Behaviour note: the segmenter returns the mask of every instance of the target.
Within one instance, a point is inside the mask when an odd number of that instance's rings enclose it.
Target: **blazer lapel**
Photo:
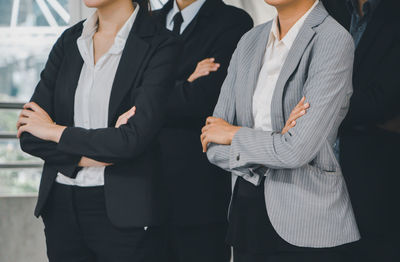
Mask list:
[[[246,107],[244,111],[246,114],[244,118],[245,122],[244,124],[249,127],[253,127],[254,125],[253,110],[252,112],[253,102],[253,97],[255,89],[257,85],[258,79],[263,62],[265,56],[265,52],[268,41],[271,28],[271,23],[268,23],[263,30],[263,32],[258,40],[255,44],[255,50],[253,55],[248,58],[248,63],[247,67],[249,68],[249,74],[247,82],[249,84],[245,88],[246,92],[245,93],[244,101],[248,101],[250,102],[245,104]],[[269,61],[265,61],[266,64]]]
[[[288,80],[293,73],[297,67],[303,55],[305,50],[313,38],[315,34],[314,27],[322,23],[328,14],[320,2],[315,8],[309,15],[303,25],[299,32],[297,37],[291,48],[285,61],[283,65],[282,70],[277,81],[273,96],[271,109],[272,113],[272,125],[274,130],[280,130],[284,127],[285,121],[283,113],[284,113],[283,106],[283,95],[286,84]]]
[[[121,103],[125,96],[132,87],[135,78],[143,65],[142,63],[150,47],[150,45],[143,39],[149,36],[154,32],[154,28],[150,26],[152,21],[147,21],[147,15],[141,10],[126,42],[126,44],[120,60],[113,84],[110,97],[108,121],[109,126],[111,126]]]
[[[72,38],[67,41],[73,42],[69,44],[67,42],[64,47],[71,47],[65,51],[68,55],[67,58],[67,62],[69,70],[65,70],[64,77],[65,83],[64,81],[65,88],[63,89],[65,93],[64,94],[63,101],[65,101],[64,110],[62,110],[62,115],[60,119],[66,119],[66,125],[70,126],[74,126],[74,110],[75,94],[78,84],[83,64],[83,60],[80,54],[77,44],[77,39],[81,36],[82,28],[81,30],[77,30]]]

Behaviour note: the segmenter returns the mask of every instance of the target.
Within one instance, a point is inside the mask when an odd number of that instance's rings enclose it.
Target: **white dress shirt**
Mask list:
[[[262,66],[255,91],[253,95],[253,108],[254,128],[266,131],[272,131],[271,104],[274,90],[282,68],[290,49],[296,38],[304,22],[310,13],[315,7],[318,4],[319,0],[317,0],[309,10],[295,23],[284,37],[280,40],[280,35],[278,25],[278,15],[274,18],[270,33]]]
[[[74,112],[74,126],[89,129],[107,128],[108,124],[108,110],[111,91],[115,76],[125,44],[133,25],[139,10],[139,5],[135,4],[135,10],[120,30],[116,36],[113,44],[107,52],[94,65],[94,60],[93,37],[98,27],[98,14],[96,12],[84,22],[83,27],[82,34],[77,40],[78,48],[84,62],[81,71],[75,95]],[[75,180],[58,173],[56,182],[63,184],[85,187],[94,186],[100,186],[104,185],[104,173],[105,167],[86,167],[77,173]]]
[[[181,29],[180,34],[182,34],[187,27],[192,21],[194,19],[204,3],[207,1],[205,0],[197,0],[182,10],[180,10],[175,0],[174,3],[173,7],[170,11],[167,16],[166,27],[168,30],[172,31],[174,26],[174,22],[173,20],[175,15],[179,12],[181,12],[183,18],[183,22],[181,26]]]

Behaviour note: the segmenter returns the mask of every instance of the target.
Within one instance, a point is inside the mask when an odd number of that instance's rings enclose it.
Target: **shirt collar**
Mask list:
[[[381,1],[382,0],[369,0],[363,4],[363,11],[366,16],[368,15],[368,16],[374,12]],[[351,14],[355,14],[358,16],[359,16],[358,9],[359,4],[358,0],[347,0],[347,6]]]
[[[172,12],[167,18],[167,24],[172,26],[173,24],[173,20],[175,16],[178,12],[181,12],[183,18],[183,22],[182,26],[187,25],[193,20],[203,5],[206,1],[207,0],[197,0],[182,10],[180,10],[176,2],[176,0],[172,1],[174,2]],[[209,0],[212,1],[214,0]]]
[[[117,54],[122,52],[131,30],[138,14],[140,7],[136,2],[134,3],[135,9],[134,11],[117,34],[115,38],[114,43],[108,52],[112,54]],[[89,39],[90,41],[97,30],[98,26],[98,14],[96,10],[83,24],[82,34],[78,41],[84,41]],[[88,47],[91,45],[88,43]]]
[[[269,45],[273,43],[275,41],[282,41],[285,46],[289,49],[290,49],[294,42],[299,32],[305,21],[314,8],[318,5],[319,1],[320,0],[316,0],[312,7],[293,25],[283,39],[279,40],[280,36],[278,25],[278,15],[274,18],[269,37],[268,44]]]

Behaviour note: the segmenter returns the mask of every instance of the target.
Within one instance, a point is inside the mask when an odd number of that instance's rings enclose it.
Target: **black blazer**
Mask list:
[[[393,120],[399,127],[400,107],[400,80],[399,76],[400,64],[400,19],[398,13],[400,9],[400,5],[397,0],[382,0],[375,11],[356,49],[353,77],[353,86],[354,90],[348,114],[343,123],[340,132],[340,147],[341,165],[346,178],[360,230],[363,237],[391,232],[395,232],[394,228],[399,227],[397,212],[391,212],[398,203],[398,185],[400,181],[397,164],[399,159],[400,133],[387,131],[379,126]],[[329,12],[345,27],[349,29],[351,21],[351,17],[346,5],[346,0],[325,0],[325,4]]]
[[[160,152],[157,137],[165,119],[166,98],[173,88],[175,62],[180,48],[175,36],[157,24],[142,7],[141,8],[126,43],[116,74],[111,93],[108,118],[108,128],[94,129],[86,129],[74,127],[74,97],[83,62],[77,47],[76,41],[82,34],[82,22],[66,30],[58,40],[51,52],[47,63],[31,100],[37,103],[46,110],[56,123],[67,126],[58,144],[41,140],[25,132],[21,139],[21,147],[25,152],[41,158],[45,161],[35,215],[41,215],[48,196],[58,172],[70,177],[75,177],[79,160],[83,155],[96,160],[115,164],[105,168],[105,198],[108,215],[114,225],[120,227],[139,227],[157,225],[162,222],[162,190],[160,172]],[[133,106],[137,107],[136,114],[124,125],[119,128],[113,128],[119,116]]]
[[[209,163],[206,156],[202,151],[200,140],[201,129],[204,125],[206,117],[211,115],[217,101],[222,84],[226,76],[230,59],[242,35],[253,27],[253,22],[249,15],[240,9],[224,4],[222,0],[207,0],[199,11],[197,15],[181,36],[184,46],[182,54],[175,57],[179,62],[177,69],[177,79],[172,93],[169,98],[167,111],[168,117],[167,123],[160,136],[163,161],[163,172],[170,202],[169,209],[171,222],[179,225],[200,224],[226,220],[227,209],[230,197],[230,176],[224,171]],[[217,72],[213,72],[208,76],[202,77],[191,83],[187,80],[202,59],[214,57],[221,66]],[[163,8],[155,13],[161,24],[165,27],[167,14],[173,7],[173,1],[171,0]]]

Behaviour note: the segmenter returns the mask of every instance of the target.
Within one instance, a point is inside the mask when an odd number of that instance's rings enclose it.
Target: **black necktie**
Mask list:
[[[181,30],[181,26],[184,20],[183,19],[181,12],[178,12],[174,17],[173,19],[174,23],[173,31],[175,34],[180,35]]]

